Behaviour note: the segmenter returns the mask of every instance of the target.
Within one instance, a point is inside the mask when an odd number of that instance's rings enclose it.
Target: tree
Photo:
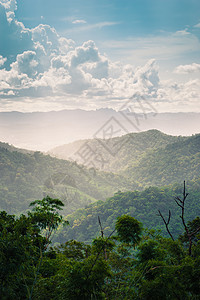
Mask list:
[[[132,217],[128,215],[123,215],[119,217],[118,216],[117,220],[115,228],[116,228],[120,241],[124,241],[123,242],[132,244],[134,246],[138,244],[138,243],[141,239],[142,229],[142,225],[139,221]]]
[[[42,262],[44,254],[48,247],[51,241],[51,237],[53,230],[57,228],[62,223],[67,223],[67,221],[63,221],[63,217],[56,211],[62,208],[63,204],[59,199],[52,199],[48,196],[41,200],[32,201],[31,206],[35,206],[32,212],[28,212],[28,216],[22,215],[18,218],[13,215],[9,215],[4,211],[0,213],[0,266],[1,270],[0,277],[0,289],[1,299],[7,300],[8,299],[24,299],[28,298],[31,299]]]
[[[40,234],[38,228],[33,225],[31,219],[25,215],[21,215],[18,219],[13,215],[9,215],[4,211],[0,213],[0,270],[1,268],[0,277],[0,289],[1,299],[23,299],[27,298],[27,288],[34,278],[33,277],[33,269],[36,263],[40,256],[40,245],[44,245],[44,238]]]
[[[185,182],[184,180],[183,195],[182,200],[180,197],[176,196],[174,200],[175,200],[176,204],[181,208],[181,213],[180,217],[185,231],[184,237],[186,238],[189,245],[188,248],[188,252],[191,257],[192,254],[192,247],[195,235],[200,232],[200,223],[198,219],[197,219],[191,223],[191,221],[188,225],[185,220],[185,206],[186,198],[188,197],[189,193],[186,193],[186,189]],[[172,239],[173,241],[174,239],[169,229],[169,224],[171,217],[171,212],[169,209],[169,214],[168,221],[166,221],[159,209],[159,214],[161,217],[166,227],[168,233]],[[191,225],[195,225],[195,226],[194,230],[191,230],[193,226]]]
[[[61,200],[57,199],[53,199],[48,196],[47,196],[41,200],[36,200],[30,203],[30,207],[34,207],[32,211],[28,213],[28,215],[31,219],[34,225],[35,224],[41,230],[42,230],[45,235],[46,241],[45,248],[47,248],[50,243],[50,240],[53,230],[57,229],[57,228],[61,223],[68,226],[69,222],[64,220],[63,221],[63,216],[59,214],[58,210],[62,210],[62,208],[64,205]]]
[[[57,229],[57,228],[61,223],[66,224],[68,224],[68,221],[63,221],[63,217],[59,214],[58,210],[61,210],[64,205],[59,199],[53,199],[48,196],[47,196],[41,200],[36,200],[30,203],[30,206],[34,206],[33,211],[28,214],[32,221],[39,229],[44,231],[45,237],[45,242],[43,246],[40,250],[40,257],[35,274],[35,277],[30,292],[28,288],[29,298],[29,300],[33,299],[32,298],[33,291],[36,283],[39,272],[43,259],[43,253],[48,247],[51,242],[51,237],[53,230]]]

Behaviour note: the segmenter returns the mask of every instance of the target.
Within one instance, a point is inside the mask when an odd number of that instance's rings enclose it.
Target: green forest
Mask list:
[[[64,206],[60,200],[48,197],[31,202],[32,211],[19,217],[7,214],[4,210],[0,214],[0,261],[1,265],[0,282],[1,299],[97,299],[200,299],[200,221],[199,216],[186,224],[185,217],[185,206],[187,195],[185,187],[181,197],[177,196],[176,200],[179,208],[181,207],[181,217],[179,221],[182,225],[182,234],[175,238],[169,229],[170,217],[166,221],[161,212],[160,215],[166,225],[166,229],[169,233],[169,237],[163,237],[158,231],[151,229],[145,230],[141,222],[127,214],[119,216],[115,221],[114,229],[109,235],[105,235],[100,218],[98,219],[101,232],[90,244],[74,240],[69,240],[58,246],[51,247],[51,237],[58,226],[68,226],[68,221],[64,220],[59,211]]]
[[[23,153],[16,148],[12,151],[7,150],[7,143],[4,147],[0,146],[0,195],[1,199],[0,206],[0,210],[5,210],[10,213],[17,213],[24,212],[28,209],[29,203],[35,199],[48,195],[55,198],[60,198],[65,204],[65,214],[69,213],[90,203],[99,199],[103,200],[112,195],[116,190],[120,189],[125,190],[130,189],[130,184],[118,174],[101,172],[93,169],[87,169],[86,167],[79,165],[75,162],[71,162],[50,157],[39,152],[27,153]]]
[[[66,217],[68,218],[70,225],[63,229],[58,229],[54,241],[63,243],[68,238],[90,243],[93,239],[99,235],[99,230],[98,217],[100,217],[102,221],[106,235],[109,235],[115,227],[116,218],[123,214],[127,214],[134,217],[141,222],[145,228],[154,229],[161,232],[162,236],[166,236],[164,224],[158,214],[159,209],[167,219],[169,211],[171,211],[171,216],[170,229],[176,238],[182,231],[182,227],[180,223],[180,213],[174,200],[176,196],[181,196],[182,192],[182,185],[176,185],[173,186],[157,187],[151,187],[147,188],[142,191],[134,191],[124,192],[118,191],[114,196],[109,198],[105,201],[97,201],[87,206],[83,209],[79,209]],[[185,206],[186,208],[185,217],[187,221],[189,221],[200,215],[200,180],[196,181],[187,182],[188,194],[189,192],[188,200]]]
[[[0,143],[0,291],[0,299],[7,300],[18,299],[71,300],[106,299],[182,299],[200,299],[200,166],[200,134],[187,137],[170,136],[156,130],[118,137],[111,140],[111,145],[122,143],[123,147],[112,157],[108,157],[102,144],[95,140],[91,141],[109,163],[104,169],[91,167],[61,158],[52,157],[52,153],[35,152],[16,148],[5,143]]]
[[[0,209],[12,213],[18,214],[27,210],[29,203],[35,199],[40,199],[47,195],[52,197],[61,199],[65,205],[64,214],[69,214],[80,208],[84,208],[87,205],[98,200],[105,200],[110,197],[119,190],[123,192],[127,191],[142,190],[150,186],[157,186],[161,187],[167,185],[181,184],[184,180],[198,181],[200,169],[200,134],[189,137],[179,137],[166,135],[156,130],[149,130],[151,131],[130,134],[119,138],[111,139],[111,144],[120,143],[123,145],[115,156],[106,158],[109,164],[108,170],[98,170],[93,167],[89,168],[74,161],[69,161],[53,157],[37,152],[33,152],[19,149],[4,143],[0,143]],[[104,156],[108,155],[104,148],[100,146],[99,150]]]

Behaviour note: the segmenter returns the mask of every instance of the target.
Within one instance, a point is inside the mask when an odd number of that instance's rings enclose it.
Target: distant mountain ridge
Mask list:
[[[83,164],[87,166],[88,161],[84,161],[83,157],[79,155],[79,151],[86,143],[93,149],[95,153],[101,155],[105,162],[102,166],[101,161],[95,165],[100,169],[105,171],[118,172],[125,169],[130,166],[133,162],[138,161],[147,151],[160,148],[163,148],[170,144],[181,141],[188,140],[188,137],[177,136],[173,136],[165,134],[159,131],[154,129],[155,130],[144,131],[146,132],[132,133],[128,134],[121,137],[116,137],[112,139],[108,140],[95,139],[85,140],[81,140],[65,145],[57,147],[47,152],[49,154],[58,158],[63,159],[73,160]],[[120,145],[116,149],[120,151],[115,151],[116,145]],[[112,149],[114,154],[112,156]],[[109,149],[107,146],[109,143]]]
[[[0,148],[3,148],[8,150],[12,152],[14,152],[14,151],[26,154],[29,153],[31,154],[32,153],[33,155],[34,151],[18,148],[14,147],[16,146],[11,145],[8,143],[0,142]]]
[[[117,137],[110,140],[109,147],[119,147],[117,152],[113,155],[108,156],[108,144],[105,145],[95,140],[90,141],[92,148],[94,144],[105,161],[106,159],[104,170],[96,170],[91,160],[89,165],[84,166],[79,164],[75,161],[64,160],[42,154],[41,152],[32,152],[21,149],[17,149],[3,142],[0,147],[0,209],[10,212],[19,213],[28,210],[28,205],[32,200],[39,199],[46,195],[60,199],[65,203],[64,214],[68,214],[93,202],[100,200],[104,200],[118,191],[125,191],[142,190],[150,186],[160,186],[177,184],[181,184],[184,180],[198,181],[200,177],[200,133],[189,137],[175,136],[170,136],[156,130],[151,130],[146,132],[132,133],[121,137]],[[81,154],[87,153],[87,159],[92,158],[87,148]],[[80,146],[76,141],[75,146]]]
[[[92,139],[97,131],[108,122],[113,117],[125,130],[117,133],[117,136],[121,136],[127,133],[146,131],[152,129],[156,129],[170,135],[191,135],[200,132],[200,113],[159,113],[155,114],[151,113],[130,113],[128,109],[118,112],[112,109],[105,108],[101,109],[88,111],[79,109],[73,110],[67,110],[47,112],[35,112],[31,113],[11,112],[0,112],[0,140],[3,142],[7,142],[21,148],[33,150],[46,151],[60,145],[66,144],[81,139]]]
[[[151,185],[158,186],[171,184],[174,182],[180,183],[186,178],[189,180],[193,180],[199,177],[200,171],[200,133],[189,137],[175,136],[167,135],[157,130],[149,130],[149,131],[137,133],[132,133],[121,137],[117,137],[109,140],[94,140],[78,141],[71,144],[58,147],[48,153],[60,158],[67,159],[71,158],[87,166],[89,159],[85,160],[78,154],[85,144],[89,146],[92,150],[93,148],[98,160],[95,165],[100,169],[118,174],[126,178],[128,182],[130,182],[133,188],[140,187],[147,187]],[[112,150],[119,144],[119,150],[114,155],[110,154],[106,147],[108,143]]]

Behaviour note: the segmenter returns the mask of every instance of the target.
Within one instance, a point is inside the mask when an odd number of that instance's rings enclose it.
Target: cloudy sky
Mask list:
[[[89,110],[104,107],[109,107],[119,110],[130,97],[137,94],[137,98],[146,99],[160,112],[200,112],[200,0],[194,0],[72,0],[0,0],[0,111],[44,111],[80,108]]]

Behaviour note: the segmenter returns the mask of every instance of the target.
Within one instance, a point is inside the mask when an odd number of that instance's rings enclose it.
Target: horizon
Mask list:
[[[75,141],[88,139],[103,138],[106,133],[111,137],[120,136],[130,133],[137,133],[155,129],[168,135],[179,136],[189,136],[200,133],[200,113],[196,112],[186,113],[181,112],[177,113],[168,113],[150,112],[146,111],[137,113],[130,110],[118,111],[111,109],[104,109],[100,109],[87,111],[82,109],[41,112],[32,112],[28,113],[20,112],[0,112],[0,141],[14,145],[16,147],[36,151],[47,151],[61,145],[71,143]]]
[[[102,110],[108,110],[116,112],[121,112],[122,110],[117,110],[113,108],[105,107],[100,107],[102,108],[91,109],[89,110],[80,108],[76,108],[66,109],[68,108],[57,110],[39,111],[19,111],[15,110],[7,111],[0,111],[0,115],[2,113],[19,113],[24,114],[41,113],[45,113],[60,112],[69,111],[67,112],[74,111],[92,112],[94,112]],[[164,111],[166,112],[157,112],[157,114],[200,114],[200,112],[190,111],[186,112],[182,111],[173,112],[169,111]],[[144,114],[141,112],[135,112],[135,114],[142,115]],[[145,114],[150,114],[154,113],[153,111],[151,112],[145,112]],[[124,110],[125,112],[126,110],[126,109]]]
[[[89,142],[90,142],[96,139],[92,138],[86,138],[75,140],[65,144],[60,144],[50,149],[46,150],[41,150],[24,148],[20,148],[20,147],[8,142],[5,142],[0,140],[0,144],[5,144],[20,150],[23,150],[33,152],[41,152],[42,154],[46,154],[52,156],[51,150],[52,151],[61,148],[65,146],[69,146],[78,142],[88,141]],[[188,138],[200,135],[200,132],[183,135],[173,134],[169,134],[157,129],[149,129],[145,130],[142,130],[138,132],[131,132],[124,134],[123,135],[114,137],[114,138],[118,138],[133,134],[133,135],[138,134],[140,134],[150,132],[158,132],[165,135],[170,136]],[[108,138],[104,140],[109,140],[109,138]],[[99,140],[101,140],[100,138]]]

